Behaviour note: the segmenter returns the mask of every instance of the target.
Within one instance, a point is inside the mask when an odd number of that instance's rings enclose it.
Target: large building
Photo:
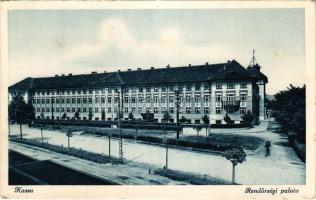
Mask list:
[[[225,123],[224,117],[227,113],[235,123],[241,123],[243,114],[249,111],[256,117],[261,120],[265,119],[265,86],[268,81],[267,77],[261,72],[258,63],[244,68],[237,61],[233,60],[226,63],[215,64],[193,65],[178,67],[153,68],[144,70],[140,68],[133,70],[110,72],[105,71],[101,73],[94,72],[82,75],[57,75],[53,77],[35,78],[27,78],[9,87],[9,103],[13,96],[19,93],[23,95],[26,101],[33,104],[37,118],[54,119],[61,119],[63,115],[68,119],[74,118],[74,113],[78,111],[81,120],[89,119],[92,115],[92,120],[101,120],[112,121],[118,119],[118,107],[122,107],[123,118],[127,119],[130,112],[137,119],[142,119],[142,114],[147,112],[154,113],[154,121],[161,122],[165,111],[169,112],[176,119],[176,91],[179,90],[180,106],[180,119],[183,115],[191,123],[202,123],[202,116],[209,115],[211,125]]]

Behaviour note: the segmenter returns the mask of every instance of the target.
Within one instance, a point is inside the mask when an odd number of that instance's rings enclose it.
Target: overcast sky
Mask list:
[[[304,48],[304,9],[223,9],[217,10],[206,9],[202,10],[80,10],[68,10],[64,11],[50,10],[23,10],[9,11],[9,85],[28,77],[51,76],[58,74],[75,74],[108,71],[142,68],[173,66],[196,65],[206,63],[219,63],[234,59],[246,67],[250,62],[252,55],[252,50],[255,49],[257,61],[262,67],[262,72],[268,76],[269,80],[267,87],[268,94],[272,94],[287,87],[291,83],[298,85],[305,83]]]

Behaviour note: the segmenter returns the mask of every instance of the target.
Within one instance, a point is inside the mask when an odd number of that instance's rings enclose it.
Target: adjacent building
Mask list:
[[[26,101],[33,104],[37,118],[54,119],[61,119],[64,115],[65,119],[73,119],[75,112],[79,112],[79,119],[83,120],[87,119],[113,121],[118,119],[118,108],[122,109],[124,119],[127,119],[131,112],[136,119],[142,119],[142,114],[147,112],[154,113],[154,121],[161,122],[164,112],[168,111],[176,119],[176,91],[179,90],[180,108],[180,119],[183,115],[190,123],[202,123],[202,117],[208,114],[211,124],[225,124],[224,117],[227,113],[235,123],[242,123],[241,116],[249,111],[260,120],[265,120],[265,89],[268,79],[260,70],[259,64],[254,64],[245,68],[236,61],[232,60],[225,63],[215,64],[191,65],[179,67],[171,67],[144,69],[138,68],[134,70],[107,72],[76,75],[57,75],[53,77],[35,78],[27,78],[9,87],[9,102],[13,96],[19,93],[23,95]]]

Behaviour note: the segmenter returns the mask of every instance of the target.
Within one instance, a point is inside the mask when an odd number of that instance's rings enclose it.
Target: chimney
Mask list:
[[[151,67],[152,71],[154,68],[155,67]]]
[[[141,71],[141,68],[137,68],[137,71]]]
[[[121,72],[121,70],[118,70],[118,72]]]
[[[104,73],[107,73],[105,70]]]
[[[204,64],[208,66],[208,62],[207,62]]]
[[[131,71],[131,69],[128,69],[128,71]]]
[[[67,74],[70,76],[72,76],[72,73]]]
[[[166,68],[170,68],[170,67],[169,63],[166,67]]]
[[[56,74],[55,77],[58,77],[60,75]]]
[[[97,74],[97,71],[92,71],[92,74]]]
[[[190,64],[187,66],[191,67],[191,64]]]
[[[61,74],[61,76],[65,76],[65,74]]]
[[[229,60],[227,60],[228,65],[231,61]]]

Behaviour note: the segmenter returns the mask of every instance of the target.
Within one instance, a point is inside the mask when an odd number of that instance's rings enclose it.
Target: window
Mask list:
[[[104,104],[105,102],[105,97],[101,97],[101,103]]]
[[[158,96],[154,96],[154,103],[158,103]]]
[[[192,96],[188,95],[186,97],[186,103],[190,104],[191,102],[191,97]]]
[[[204,109],[204,114],[209,114],[209,109],[210,108],[206,107]]]
[[[196,104],[200,103],[200,96],[195,96],[195,102]]]
[[[216,93],[215,101],[216,100],[218,102],[222,101],[222,93]]]
[[[76,94],[76,90],[72,90],[72,94]]]
[[[246,101],[247,99],[247,94],[243,93],[241,94],[240,95],[240,101]]]
[[[84,113],[88,111],[87,110],[86,107],[83,107],[83,111]]]
[[[155,107],[154,109],[154,113],[158,113],[159,109],[158,111],[158,107]]]
[[[186,85],[186,91],[191,91],[191,85]]]
[[[220,120],[216,120],[215,123],[218,124],[222,124],[222,121]]]
[[[77,109],[78,112],[81,112],[81,108],[79,106]]]
[[[227,89],[234,89],[235,87],[235,86],[234,82],[228,82],[227,85]]]
[[[68,106],[66,109],[66,112],[70,112],[70,108]]]
[[[83,91],[83,94],[87,94],[87,90],[85,88]]]
[[[98,113],[99,111],[99,107],[95,107],[95,112]]]
[[[113,92],[112,88],[108,88],[108,93],[112,93]]]
[[[199,107],[195,107],[195,113],[198,114],[200,113],[200,108]]]
[[[175,108],[171,107],[170,106],[169,111],[172,115],[174,113],[174,109]]]
[[[164,104],[166,103],[166,96],[162,96],[161,99],[161,103]]]
[[[81,98],[79,97],[77,97],[77,103],[80,104],[81,102]]]
[[[196,83],[195,86],[195,90],[200,90],[201,86],[201,84],[200,83]]]
[[[169,86],[169,91],[173,92],[175,90],[174,86]]]
[[[92,102],[92,97],[89,97],[88,99],[88,103],[91,104]]]
[[[207,103],[209,102],[209,95],[205,95],[204,98],[204,102]]]
[[[151,90],[151,88],[150,87],[146,87],[146,92],[150,92]]]
[[[87,102],[87,98],[85,97],[83,97],[83,104],[86,104]]]
[[[191,107],[187,107],[186,109],[186,113],[189,114],[191,113]]]
[[[227,112],[228,114],[232,114],[234,112],[234,108],[229,106],[228,108],[227,106]]]
[[[246,114],[247,110],[246,112],[246,107],[240,107],[240,114]]]
[[[93,112],[92,111],[92,107],[89,107],[89,113]]]
[[[65,93],[70,94],[70,90],[69,89],[65,91],[67,92]]]
[[[210,83],[204,83],[204,90],[210,90],[211,86]]]
[[[222,112],[222,108],[220,107],[216,107],[216,114],[221,114]]]
[[[235,94],[233,93],[229,93],[225,95],[227,96],[227,101],[235,101]]]
[[[139,89],[139,92],[143,92],[143,88],[141,86]]]
[[[222,89],[222,83],[218,82],[216,84],[216,89]]]
[[[95,97],[95,103],[98,104],[99,102],[99,97]]]
[[[59,112],[60,111],[58,106],[56,109],[56,112]]]
[[[174,101],[174,96],[169,96],[169,103],[173,103]]]
[[[131,97],[131,101],[133,104],[136,103],[136,97]]]
[[[59,98],[56,98],[56,103],[59,104],[60,103]]]
[[[110,114],[111,110],[111,107],[108,107],[108,111]]]
[[[112,97],[108,97],[108,103],[110,104],[112,101]]]
[[[74,97],[72,97],[72,104],[75,104],[76,102],[76,98]]]
[[[115,97],[114,98],[114,103],[118,103],[119,101],[119,97],[117,96]]]
[[[38,97],[37,102],[38,105],[39,103],[40,105],[41,101]]]
[[[50,103],[50,99],[48,97],[46,100],[47,105],[48,104]]]
[[[162,92],[166,92],[167,89],[164,85],[162,88]]]
[[[150,98],[151,100],[150,96],[146,96],[146,103],[150,103]]]
[[[124,91],[124,93],[129,93],[129,89],[127,88],[125,88]]]
[[[129,111],[128,107],[125,107],[124,110],[125,113],[128,113]]]
[[[92,92],[92,89],[89,89],[89,94],[92,94],[93,90]]]
[[[241,82],[240,87],[241,88],[247,88],[247,83],[245,82]]]
[[[66,99],[66,103],[69,104],[70,104],[70,98],[68,96]]]
[[[154,90],[154,92],[159,92],[159,88],[157,87],[155,87]]]
[[[132,112],[135,112],[136,110],[136,108],[134,107],[132,107]]]
[[[40,112],[40,108],[38,106],[37,111],[38,112]]]
[[[124,98],[124,103],[128,103],[129,102],[129,98],[127,97]]]
[[[63,108],[61,108],[61,112],[65,112],[65,109]]]
[[[72,112],[76,112],[75,109],[75,107],[72,107]]]

